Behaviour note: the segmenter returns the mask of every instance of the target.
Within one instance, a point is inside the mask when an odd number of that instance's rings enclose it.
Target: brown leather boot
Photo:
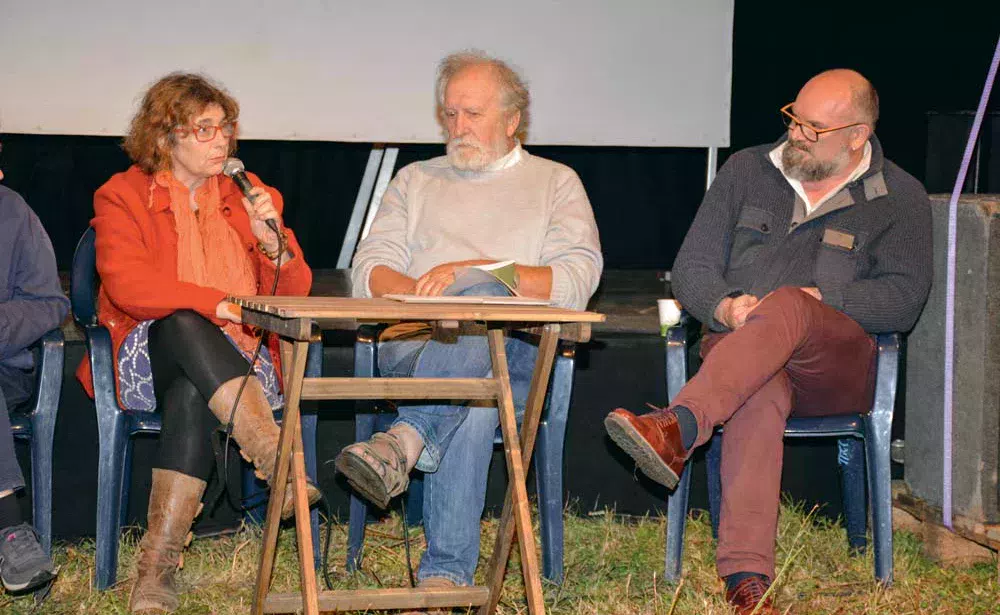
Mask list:
[[[276,459],[280,430],[274,419],[273,413],[260,382],[253,377],[248,380],[240,398],[239,406],[235,413],[232,436],[239,446],[242,457],[254,465],[256,475],[270,484],[275,472]],[[213,413],[224,426],[228,423],[235,398],[243,380],[241,376],[225,382],[218,388],[209,401],[209,406]],[[288,488],[285,492],[281,512],[282,519],[289,519],[294,511],[294,500],[292,489]],[[320,491],[308,480],[307,491],[309,506],[315,504],[320,498]]]
[[[606,430],[613,441],[632,457],[639,468],[651,479],[672,489],[677,484],[686,459],[686,452],[683,447],[677,417],[671,410],[659,409],[641,416],[637,416],[625,409],[619,408],[611,412],[605,419]]]
[[[725,594],[727,602],[734,608],[736,615],[778,615],[778,610],[774,607],[770,595],[765,600],[764,596],[770,585],[770,581],[764,577],[754,576],[744,579]]]
[[[179,607],[179,599],[174,576],[177,569],[181,564],[181,552],[189,541],[188,537],[194,519],[201,510],[201,500],[206,487],[206,481],[174,471],[154,468],[152,472],[153,479],[148,512],[148,529],[141,542],[137,570],[137,577],[130,596],[130,613],[171,613]]]

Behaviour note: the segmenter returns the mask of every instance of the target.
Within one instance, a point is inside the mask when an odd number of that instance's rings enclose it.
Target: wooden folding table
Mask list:
[[[358,299],[331,297],[259,297],[230,298],[243,308],[243,321],[282,336],[286,406],[281,429],[276,469],[268,506],[252,614],[334,611],[464,607],[479,606],[478,615],[492,615],[496,609],[515,531],[518,539],[529,613],[545,613],[524,475],[532,453],[558,340],[588,341],[591,323],[604,321],[602,314],[542,306],[403,303],[386,299]],[[298,403],[304,399],[446,399],[495,400],[499,411],[509,482],[496,542],[487,573],[488,585],[471,587],[318,591],[312,556],[312,541]],[[304,378],[308,344],[323,328],[354,328],[363,323],[395,323],[405,321],[434,322],[439,326],[456,327],[478,322],[486,324],[493,378]],[[515,328],[540,334],[541,341],[520,431],[518,436],[504,343],[504,328]],[[302,594],[269,594],[276,553],[281,505],[291,471]]]

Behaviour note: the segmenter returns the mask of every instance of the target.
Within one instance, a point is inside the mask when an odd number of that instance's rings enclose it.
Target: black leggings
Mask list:
[[[149,350],[153,381],[158,407],[163,416],[158,455],[155,467],[175,471],[207,481],[213,468],[212,430],[220,424],[208,406],[208,401],[223,383],[246,374],[249,364],[224,335],[220,328],[202,316],[190,310],[181,310],[152,324],[149,330]]]

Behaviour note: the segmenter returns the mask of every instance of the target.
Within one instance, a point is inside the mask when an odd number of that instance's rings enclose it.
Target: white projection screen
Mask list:
[[[178,0],[167,2],[40,0],[0,0],[0,130],[17,133],[91,135],[122,135],[141,92],[161,75],[178,70],[202,72],[221,82],[241,102],[241,134],[244,138],[402,143],[441,141],[441,132],[434,119],[434,80],[437,62],[449,52],[476,47],[507,60],[526,76],[531,90],[533,119],[528,141],[535,144],[714,147],[728,147],[734,0],[506,0],[486,3],[467,0],[321,0],[217,2]]]

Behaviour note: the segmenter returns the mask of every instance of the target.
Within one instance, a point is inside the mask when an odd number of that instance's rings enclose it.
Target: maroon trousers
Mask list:
[[[853,319],[794,287],[784,287],[766,296],[736,332],[706,335],[702,348],[703,363],[699,371],[678,394],[671,406],[686,406],[698,420],[697,446],[709,441],[716,426],[724,425],[721,466],[722,501],[716,567],[721,577],[745,570],[775,577],[774,557],[783,451],[783,433],[788,416],[817,416],[867,412],[871,406],[874,388],[875,343]]]

